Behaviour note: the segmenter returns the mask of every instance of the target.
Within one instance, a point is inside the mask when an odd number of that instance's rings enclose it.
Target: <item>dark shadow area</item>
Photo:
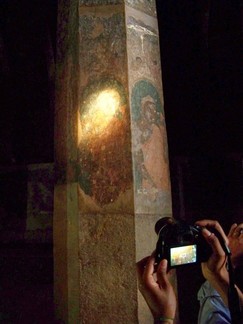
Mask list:
[[[13,324],[17,323],[32,324],[54,323],[53,290],[53,256],[52,229],[51,225],[53,209],[53,179],[52,175],[54,135],[54,87],[56,32],[57,0],[0,0],[0,84],[1,88],[0,105],[0,219],[0,323]]]
[[[1,72],[0,76],[1,88],[1,132],[0,161],[1,165],[40,163],[53,162],[53,150],[54,138],[53,134],[54,126],[53,94],[55,66],[56,28],[57,4],[57,0],[36,0],[32,1],[28,0],[2,0],[0,3],[0,24],[1,32],[0,36],[1,56]]]
[[[241,123],[243,115],[242,108],[242,22],[241,11],[242,3],[238,1],[192,1],[157,1],[160,34],[161,56],[163,75],[163,83],[169,148],[171,156],[224,156],[230,153],[242,153],[242,130]]]
[[[0,0],[0,80],[1,92],[0,101],[0,285],[0,323],[54,323],[53,312],[53,273],[52,234],[48,224],[38,223],[38,211],[47,218],[52,209],[52,201],[46,200],[52,189],[48,187],[48,175],[40,176],[33,165],[37,165],[39,169],[53,164],[54,146],[54,93],[57,5],[57,0]],[[243,175],[242,122],[243,118],[242,63],[242,1],[218,0],[205,1],[183,0],[157,0],[158,18],[159,23],[165,111],[168,138],[174,217],[184,219],[191,223],[200,218],[217,218],[227,230],[233,221],[242,219],[243,209]],[[178,280],[181,323],[196,323],[198,308],[196,294],[203,279],[198,266],[178,269]],[[28,199],[28,192],[36,196],[41,203],[37,206],[33,206]],[[38,179],[36,188],[33,179]]]
[[[0,292],[1,296],[0,319],[0,323],[26,323],[33,324],[54,323],[53,294],[53,265],[52,246],[45,244],[38,244],[15,243],[11,244],[1,244],[0,249],[0,261],[1,265],[0,276]]]
[[[158,19],[159,23],[165,109],[168,140],[174,217],[184,219],[193,224],[195,220],[204,218],[217,219],[227,232],[231,224],[235,221],[242,222],[243,208],[243,166],[242,127],[243,114],[242,31],[242,1],[215,1],[157,1]],[[199,305],[197,301],[197,292],[203,280],[199,266],[188,266],[177,270],[178,278],[179,302],[180,318],[182,323],[197,323]]]

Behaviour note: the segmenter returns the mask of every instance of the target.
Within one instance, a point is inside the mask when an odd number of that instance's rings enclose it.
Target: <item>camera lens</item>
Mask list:
[[[160,219],[156,222],[155,226],[155,230],[156,234],[160,234],[159,233],[163,227],[169,224],[173,224],[174,222],[174,220],[170,217],[165,217]]]

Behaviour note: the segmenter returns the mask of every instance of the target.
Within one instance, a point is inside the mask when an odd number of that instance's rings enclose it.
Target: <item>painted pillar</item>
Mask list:
[[[59,98],[57,105],[57,130],[57,150],[58,180],[55,193],[57,207],[55,212],[56,254],[56,302],[57,306],[63,302],[61,309],[66,307],[66,311],[61,312],[70,323],[148,323],[152,320],[149,310],[138,292],[137,285],[135,264],[137,260],[149,254],[154,250],[157,238],[154,231],[154,225],[160,217],[171,215],[171,198],[165,122],[164,117],[158,30],[155,5],[154,0],[79,0],[79,52],[77,66],[76,47],[72,43],[76,38],[76,21],[70,10],[65,9],[66,15],[62,20],[69,28],[62,28],[62,34],[68,33],[67,47],[59,46],[70,54],[60,58],[67,63],[60,63],[58,79],[61,85],[57,91]],[[75,307],[73,316],[69,315],[72,303]],[[73,288],[75,293],[74,299],[71,293]],[[77,95],[80,101],[77,106]],[[68,23],[69,18],[74,20]]]

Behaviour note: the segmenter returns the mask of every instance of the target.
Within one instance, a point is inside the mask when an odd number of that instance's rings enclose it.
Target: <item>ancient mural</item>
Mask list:
[[[101,206],[113,203],[123,193],[135,186],[136,201],[139,206],[139,212],[150,209],[151,214],[158,211],[162,205],[165,210],[170,210],[170,188],[166,131],[164,116],[158,29],[157,18],[143,13],[144,7],[155,10],[155,1],[126,1],[127,6],[125,13],[123,6],[109,5],[109,10],[104,10],[104,6],[100,6],[87,8],[87,3],[80,7],[80,49],[81,85],[80,89],[81,97],[79,113],[80,120],[79,139],[79,170],[78,179],[82,195],[85,195],[85,203],[90,197],[96,205]],[[155,209],[149,207],[148,201],[154,202]],[[99,2],[91,1],[93,5]]]
[[[82,73],[81,82],[81,99],[79,113],[79,144],[78,157],[79,169],[78,180],[81,194],[86,196],[85,203],[90,197],[97,206],[102,206],[113,203],[120,195],[130,188],[132,183],[130,125],[130,118],[128,106],[127,89],[126,58],[124,12],[120,12],[114,9],[114,13],[110,12],[86,11],[81,10],[80,23],[81,46],[80,55]]]
[[[169,167],[166,128],[164,113],[164,109],[162,80],[160,58],[160,51],[157,19],[153,17],[149,17],[132,8],[127,11],[127,26],[128,66],[129,72],[131,100],[130,101],[131,108],[132,142],[134,169],[135,201],[135,207],[138,212],[149,213],[171,213],[171,205]]]
[[[148,80],[141,80],[135,84],[132,92],[132,96],[131,100],[132,104],[132,113],[134,137],[133,140],[134,144],[135,178],[135,186],[137,194],[143,194],[147,195],[154,200],[164,191],[169,191],[168,162],[167,143],[164,113],[160,98],[157,90]]]
[[[54,180],[54,165],[51,163],[44,163],[42,164],[36,164],[28,166],[28,179],[27,188],[28,192],[27,201],[27,211],[26,228],[25,239],[26,241],[47,243],[52,242],[53,204]]]
[[[82,5],[88,6],[92,6],[109,5],[113,5],[120,4],[124,3],[124,0],[79,0],[79,4]]]
[[[118,81],[111,79],[102,79],[90,85],[84,90],[83,104],[81,108],[80,120],[81,126],[81,139],[79,145],[79,161],[80,165],[79,182],[80,187],[86,195],[90,196],[95,202],[101,206],[114,202],[118,198],[119,194],[131,187],[131,151],[128,149],[130,144],[129,139],[129,120],[127,110],[127,101],[123,87]]]
[[[88,83],[104,78],[111,77],[119,81],[126,87],[127,82],[126,57],[126,43],[125,22],[124,13],[115,8],[118,6],[114,6],[114,13],[108,11],[99,13],[98,10],[79,10],[84,13],[81,15],[79,20],[80,38],[80,66],[82,71],[81,80],[81,94],[86,86],[87,88]],[[112,6],[108,8],[111,10]]]
[[[125,4],[134,8],[141,11],[145,12],[154,16],[156,15],[156,11],[155,0],[79,0],[79,4],[85,6],[103,6],[112,5]]]
[[[129,13],[126,18],[127,24],[127,37],[128,41],[127,43],[129,55],[128,54],[129,74],[129,78],[131,81],[131,85],[141,79],[146,79],[150,80],[154,84],[155,84],[159,92],[162,101],[163,100],[162,85],[161,74],[160,55],[159,38],[158,31],[157,20],[153,18],[144,21],[144,14],[139,15],[137,11],[130,9]]]
[[[135,9],[146,13],[153,16],[156,16],[156,11],[155,0],[125,0],[125,3],[129,6],[133,7]]]

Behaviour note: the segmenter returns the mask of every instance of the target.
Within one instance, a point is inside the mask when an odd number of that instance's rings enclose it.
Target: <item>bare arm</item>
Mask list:
[[[176,296],[172,286],[170,282],[171,271],[167,272],[167,260],[162,260],[159,265],[155,274],[155,267],[154,269],[155,259],[153,255],[143,259],[137,263],[137,269],[139,285],[139,289],[148,305],[152,313],[156,323],[173,323],[173,320],[175,317],[177,300],[176,302]]]

